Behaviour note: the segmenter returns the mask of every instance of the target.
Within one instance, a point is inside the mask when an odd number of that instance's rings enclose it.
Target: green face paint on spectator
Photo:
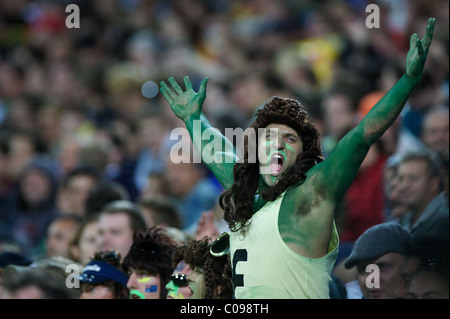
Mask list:
[[[146,299],[144,294],[138,290],[130,290],[130,299]]]

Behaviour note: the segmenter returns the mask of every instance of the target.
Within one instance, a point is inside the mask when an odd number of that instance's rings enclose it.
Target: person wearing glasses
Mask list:
[[[291,98],[272,97],[256,113],[255,120],[248,130],[243,149],[243,156],[238,159],[231,141],[212,128],[202,111],[208,77],[202,80],[199,91],[194,91],[190,78],[184,77],[185,91],[181,88],[174,78],[169,78],[170,87],[162,80],[160,90],[176,116],[183,120],[190,134],[195,150],[225,189],[219,199],[225,218],[231,230],[230,243],[233,272],[232,280],[235,298],[329,298],[329,286],[332,270],[337,256],[339,240],[334,220],[335,209],[354,179],[370,147],[378,140],[397,118],[411,93],[420,81],[433,34],[435,20],[430,18],[424,36],[421,40],[417,34],[412,35],[406,61],[406,72],[393,87],[372,109],[353,130],[343,137],[326,159],[322,157],[319,132],[312,119],[299,102]]]
[[[122,262],[125,270],[129,276],[127,286],[130,290],[130,299],[163,299],[167,294],[166,286],[172,273],[172,256],[177,245],[166,232],[163,228],[156,226],[149,228],[145,228],[135,233],[132,246]]]
[[[228,234],[224,234],[211,243],[209,237],[199,240],[193,241],[186,245],[178,247],[173,257],[174,272],[171,276],[171,281],[165,286],[168,292],[167,299],[232,299],[231,270],[231,266],[229,261]],[[215,245],[220,248],[214,250]]]
[[[112,251],[96,252],[91,260],[84,268],[83,272],[80,276],[81,287],[81,294],[80,299],[128,299],[129,293],[127,286],[128,277],[124,271],[120,262],[121,258],[120,253],[110,250]]]

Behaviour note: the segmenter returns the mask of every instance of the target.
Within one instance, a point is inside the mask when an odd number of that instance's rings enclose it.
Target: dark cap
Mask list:
[[[33,261],[26,256],[19,253],[14,252],[4,251],[4,252],[0,253],[0,268],[5,268],[10,265],[25,266],[29,266],[32,262]]]
[[[134,203],[132,201],[126,200],[115,200],[110,202],[103,207],[102,212],[113,212],[126,211],[141,215],[140,214],[140,211],[138,206]]]
[[[111,280],[115,281],[121,284],[126,287],[127,285],[128,278],[126,274],[110,264],[103,261],[97,260],[93,260],[85,266],[82,274],[80,276],[80,281],[84,283],[96,284]]]
[[[397,253],[406,256],[410,256],[413,252],[413,241],[409,232],[399,224],[393,223],[382,223],[374,226],[368,229],[356,240],[351,253],[345,263],[345,268],[352,268],[358,261],[375,259],[389,253]]]

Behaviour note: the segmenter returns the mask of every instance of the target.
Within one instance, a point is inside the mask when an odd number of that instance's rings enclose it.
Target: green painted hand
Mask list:
[[[234,164],[237,160],[233,144],[217,130],[213,130],[208,120],[202,113],[202,108],[206,95],[206,88],[209,78],[204,78],[201,83],[198,93],[193,90],[189,77],[185,76],[184,79],[185,87],[185,91],[181,88],[173,77],[169,77],[169,82],[172,87],[171,89],[164,81],[160,82],[160,90],[166,100],[177,117],[183,120],[190,135],[194,148],[200,155],[202,160],[225,188],[231,187],[234,177],[233,172]],[[222,142],[222,148],[218,149],[212,148],[209,142],[219,140]],[[207,131],[207,138],[203,138],[203,133]],[[210,149],[205,150],[206,145]]]
[[[422,41],[416,33],[411,36],[410,43],[410,49],[407,55],[406,66],[406,75],[412,78],[419,77],[421,76],[425,63],[426,59],[433,35],[435,23],[435,18],[430,18],[426,29],[426,33],[422,39]]]
[[[160,82],[160,91],[170,106],[176,116],[186,122],[191,115],[195,115],[199,117],[202,111],[203,103],[206,97],[206,86],[209,78],[204,78],[201,83],[200,88],[198,93],[193,90],[191,82],[188,76],[184,76],[184,81],[186,90],[184,92],[173,77],[169,78],[169,82],[174,90],[172,90],[164,81]]]

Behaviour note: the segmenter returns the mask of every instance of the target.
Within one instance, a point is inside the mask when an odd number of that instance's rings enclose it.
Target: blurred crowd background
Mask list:
[[[187,163],[175,164],[169,160],[170,147],[177,142],[169,138],[171,130],[185,125],[176,118],[160,94],[150,100],[142,94],[142,85],[147,81],[159,82],[172,76],[180,82],[188,74],[197,89],[204,76],[210,77],[204,111],[213,126],[224,132],[225,128],[247,127],[255,110],[267,99],[275,95],[298,99],[312,115],[322,134],[323,150],[325,157],[335,145],[403,74],[411,34],[415,32],[423,37],[428,17],[436,17],[436,29],[422,80],[396,123],[370,151],[357,178],[336,213],[336,219],[342,243],[353,242],[370,226],[400,217],[406,210],[390,203],[391,179],[385,169],[395,164],[397,157],[410,151],[431,150],[440,160],[443,177],[448,175],[449,1],[445,0],[329,0],[323,1],[301,0],[90,0],[52,1],[0,0],[0,251],[16,250],[33,259],[55,255],[71,257],[66,248],[82,221],[102,208],[95,192],[115,192],[144,209],[147,202],[150,210],[176,211],[176,215],[170,222],[148,217],[148,225],[168,225],[188,234],[194,234],[203,212],[213,211],[216,225],[220,231],[225,230],[217,200],[222,188],[201,164]],[[446,126],[431,137],[425,133],[426,117],[433,112],[441,112],[435,119],[441,121],[447,117]],[[367,29],[365,8],[372,2],[380,7],[380,28]],[[80,11],[80,28],[66,28],[66,5],[78,4]],[[73,226],[59,229],[52,223],[63,215],[74,221]],[[51,241],[62,243],[59,252]],[[444,182],[448,195],[448,178]]]

